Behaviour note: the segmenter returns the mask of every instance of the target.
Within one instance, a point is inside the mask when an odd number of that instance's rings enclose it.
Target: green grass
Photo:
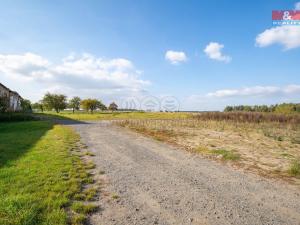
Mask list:
[[[300,175],[300,161],[295,160],[291,163],[288,173],[289,171],[289,174],[293,176],[297,176]]]
[[[65,111],[58,113],[53,112],[37,113],[35,114],[38,115],[45,116],[58,119],[70,119],[79,121],[84,120],[103,120],[124,119],[166,119],[187,118],[191,116],[191,114],[187,113],[180,113],[182,112],[177,113],[157,112],[94,112],[93,114],[84,112],[75,112],[74,114],[71,112],[66,111],[64,112]]]
[[[90,201],[94,199],[96,197],[97,193],[97,189],[92,187],[93,188],[90,188],[84,191],[85,199],[86,201]]]
[[[93,204],[85,204],[81,202],[74,202],[71,207],[72,210],[77,213],[82,214],[88,214],[94,212],[97,208],[97,206]]]
[[[87,216],[84,214],[78,214],[74,215],[72,219],[72,223],[73,225],[77,225],[84,224],[86,222]]]
[[[230,160],[235,161],[240,159],[240,155],[232,151],[227,150],[223,149],[220,149],[216,150],[211,150],[212,154],[221,155],[222,157],[222,159],[226,160]]]
[[[212,150],[204,146],[197,146],[199,147],[195,149],[195,151],[203,154],[207,154],[218,155],[222,156],[222,159],[225,160],[236,161],[240,159],[240,155],[239,154],[229,150],[221,149],[216,149]]]
[[[74,195],[74,199],[78,201],[90,201],[94,200],[94,199],[97,195],[97,189],[93,187],[89,188],[85,190],[81,193],[77,193]]]
[[[7,123],[0,124],[0,224],[11,225],[32,225],[39,224],[56,225],[67,224],[69,219],[65,209],[71,205],[74,195],[81,192],[82,184],[83,180],[88,178],[84,165],[79,156],[72,153],[72,149],[74,150],[79,137],[72,129],[58,125],[53,126],[52,123],[45,121],[35,121],[31,122]],[[76,215],[72,220],[79,221],[83,216]]]
[[[72,225],[79,225],[86,224],[87,219],[87,215],[91,213],[96,211],[98,207],[96,205],[92,204],[85,204],[81,202],[74,202],[71,207],[71,208],[75,214],[73,216],[71,222]]]
[[[88,161],[85,166],[86,169],[94,169],[96,166],[94,162],[90,161]]]

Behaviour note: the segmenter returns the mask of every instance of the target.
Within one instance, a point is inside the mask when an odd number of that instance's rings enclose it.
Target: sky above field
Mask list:
[[[34,102],[39,100],[47,91],[64,94],[70,97],[74,96],[98,98],[107,104],[114,101],[121,106],[138,107],[146,99],[164,104],[175,99],[180,106],[179,110],[222,110],[226,105],[249,104],[271,104],[283,102],[300,102],[300,26],[272,26],[272,10],[300,9],[300,2],[285,0],[263,0],[244,1],[214,0],[200,1],[196,0],[186,1],[167,0],[163,1],[148,0],[72,1],[55,0],[49,1],[21,1],[1,0],[0,15],[0,82]]]

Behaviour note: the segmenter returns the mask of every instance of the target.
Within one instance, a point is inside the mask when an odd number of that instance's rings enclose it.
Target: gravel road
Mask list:
[[[300,189],[283,182],[259,177],[253,174],[248,174],[230,167],[172,147],[166,144],[158,142],[122,128],[116,127],[106,121],[72,125],[81,136],[83,141],[96,156],[93,158],[99,172],[97,179],[101,180],[104,186],[100,195],[99,204],[101,209],[91,217],[91,223],[99,225],[125,225],[175,224],[180,225],[193,224],[202,225],[211,224],[215,225],[238,224],[245,225],[266,224],[300,224]],[[100,175],[100,171],[104,171],[105,175]]]

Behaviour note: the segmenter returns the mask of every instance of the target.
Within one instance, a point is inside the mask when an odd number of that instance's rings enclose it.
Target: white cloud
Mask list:
[[[42,78],[51,77],[51,75],[49,74],[44,73],[44,72],[50,65],[49,61],[38,55],[30,53],[26,53],[22,55],[0,55],[0,71],[4,74],[10,75],[15,77],[16,78],[21,78],[29,80],[36,78]]]
[[[144,89],[150,82],[140,78],[140,72],[136,69],[131,61],[122,58],[110,59],[99,58],[90,54],[84,54],[77,56],[74,54],[62,59],[60,63],[52,63],[45,58],[39,55],[31,53],[16,55],[0,55],[0,73],[11,83],[27,86],[38,86],[40,98],[45,91],[53,91],[63,93],[69,95],[78,95],[84,97],[106,97],[115,98],[127,96],[135,96],[145,91]],[[22,90],[18,91],[22,94]]]
[[[261,105],[265,104],[267,105],[276,104],[284,102],[292,102],[296,103],[299,102],[300,94],[300,84],[290,84],[292,85],[280,86],[257,86],[241,88],[231,89],[223,89],[208,93],[198,94],[191,95],[184,98],[181,105],[183,109],[188,110],[223,110],[226,106],[231,105]]]
[[[215,97],[220,98],[233,97],[254,96],[264,96],[277,95],[298,94],[300,93],[300,85],[289,85],[287,86],[282,87],[270,86],[259,86],[249,87],[238,89],[224,89],[209,93],[205,96],[209,97]]]
[[[269,46],[273,44],[279,44],[283,45],[286,50],[294,48],[300,47],[300,26],[279,26],[272,28],[268,29],[261,33],[256,37],[256,45],[260,47],[264,47]]]
[[[295,10],[300,10],[300,2],[296,2],[298,3],[295,3]]]
[[[165,59],[169,61],[170,63],[175,64],[179,64],[179,63],[187,61],[187,57],[185,53],[181,51],[176,51],[168,50],[165,54]]]
[[[230,56],[224,55],[223,56],[222,52],[221,52],[224,47],[225,46],[216,42],[210,42],[206,47],[204,50],[208,57],[215,60],[227,62],[230,62],[232,58]]]

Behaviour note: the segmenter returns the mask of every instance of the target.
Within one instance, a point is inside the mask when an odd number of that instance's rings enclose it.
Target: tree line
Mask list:
[[[50,111],[55,110],[57,113],[68,108],[72,109],[73,114],[76,110],[84,109],[83,110],[93,113],[96,110],[109,110],[114,111],[118,110],[118,106],[116,103],[112,102],[108,107],[103,104],[101,100],[89,98],[85,99],[81,99],[80,97],[76,96],[72,98],[69,100],[67,100],[67,96],[60,94],[56,94],[46,93],[42,99],[38,102],[32,104],[32,108],[36,110],[42,111]]]
[[[224,110],[224,112],[235,112],[239,111],[250,112],[268,112],[285,113],[283,114],[289,113],[293,113],[297,112],[300,113],[300,103],[294,104],[296,103],[281,103],[283,104],[269,105],[271,106],[263,105],[256,105],[252,106],[246,105],[230,106],[226,106],[226,107]]]

